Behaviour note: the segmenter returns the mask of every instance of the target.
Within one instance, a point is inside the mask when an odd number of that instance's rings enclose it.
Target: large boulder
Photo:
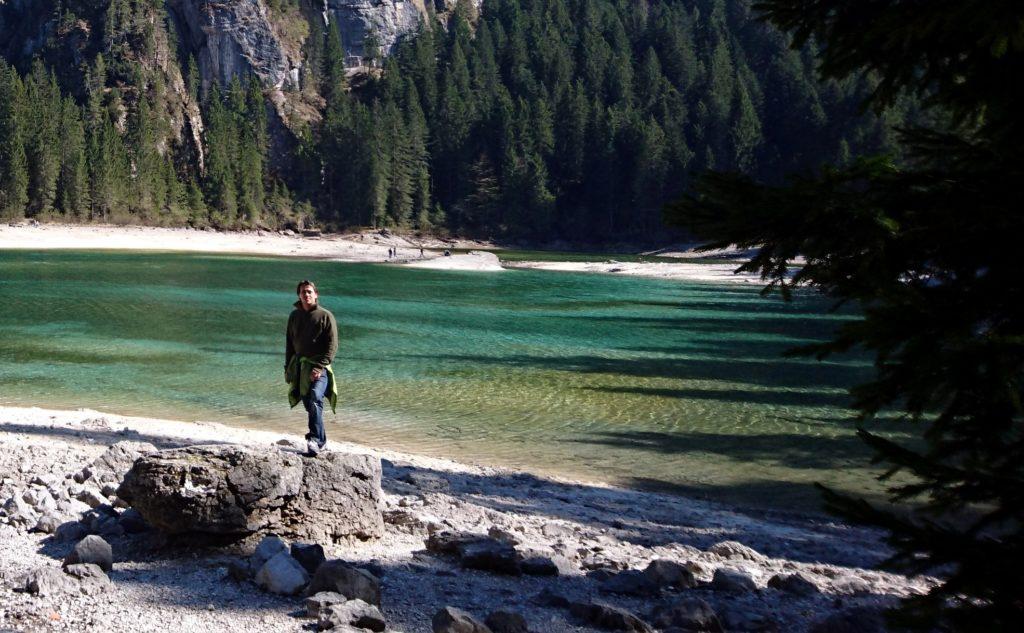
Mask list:
[[[150,525],[168,533],[201,533],[244,536],[267,533],[315,541],[378,537],[383,533],[381,471],[379,459],[369,456],[331,452],[312,459],[273,448],[261,448],[238,445],[201,445],[150,453],[137,459],[118,490],[118,495],[138,510]]]
[[[80,483],[90,480],[101,486],[106,483],[120,484],[125,475],[140,456],[156,451],[156,446],[147,442],[122,441],[114,444],[81,471],[74,476],[75,480]]]

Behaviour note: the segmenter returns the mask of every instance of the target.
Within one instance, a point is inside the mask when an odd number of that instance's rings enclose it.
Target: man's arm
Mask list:
[[[316,359],[315,365],[319,368],[323,368],[332,363],[338,348],[338,335],[337,326],[335,318],[331,315],[327,319],[324,329],[324,333],[328,338],[326,342],[327,348],[324,354]]]
[[[285,359],[284,368],[287,369],[295,352],[293,347],[291,331],[292,315],[290,315],[286,327]]]

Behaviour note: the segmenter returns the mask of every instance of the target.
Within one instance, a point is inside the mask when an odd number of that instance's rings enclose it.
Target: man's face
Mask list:
[[[305,285],[299,290],[299,298],[303,308],[308,311],[313,309],[316,306],[318,297],[317,291],[311,286]]]

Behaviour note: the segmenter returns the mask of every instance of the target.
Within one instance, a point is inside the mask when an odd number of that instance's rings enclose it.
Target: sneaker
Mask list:
[[[313,439],[309,439],[306,444],[307,448],[306,456],[311,457],[315,457],[319,453],[320,449],[317,443]]]

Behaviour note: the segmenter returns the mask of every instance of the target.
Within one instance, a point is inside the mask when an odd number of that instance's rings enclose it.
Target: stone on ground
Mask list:
[[[768,587],[796,595],[806,597],[814,596],[821,593],[819,588],[810,580],[799,574],[776,574],[770,578],[767,584]]]
[[[259,569],[254,579],[257,585],[269,592],[282,595],[296,595],[309,583],[309,577],[304,568],[286,552],[281,552],[269,560]]]
[[[697,582],[695,576],[688,568],[678,563],[662,559],[657,559],[650,562],[643,572],[646,577],[656,586],[660,588],[673,587],[679,589],[697,587]]]
[[[506,610],[497,610],[488,615],[485,621],[486,626],[490,628],[493,633],[529,633],[529,629],[528,624],[524,616],[517,612]]]
[[[489,627],[475,619],[471,614],[453,607],[445,606],[432,617],[432,633],[493,633]]]
[[[757,587],[752,578],[748,575],[739,571],[723,568],[719,568],[715,570],[711,585],[713,588],[724,591],[738,593],[756,591]]]
[[[514,547],[508,543],[492,538],[488,538],[465,544],[459,547],[460,565],[468,569],[474,569],[509,575],[517,575],[521,574],[518,555]]]
[[[290,550],[291,556],[297,560],[306,570],[310,575],[314,574],[321,564],[327,560],[322,546],[317,544],[293,543]]]
[[[78,593],[78,584],[76,579],[64,573],[61,569],[53,567],[41,567],[28,573],[22,580],[22,589],[28,593],[42,597],[54,597],[70,593]]]
[[[113,584],[100,567],[94,564],[84,563],[68,565],[65,571],[71,577],[76,578],[79,582],[79,590],[86,595],[94,595],[105,592],[113,588]]]
[[[570,605],[570,611],[573,615],[594,626],[605,629],[638,633],[654,633],[654,629],[636,615],[624,609],[600,602],[574,603]]]
[[[104,571],[111,571],[113,562],[112,548],[102,537],[90,534],[77,543],[73,550],[65,559],[65,566],[80,563],[89,563],[97,565]]]
[[[688,597],[676,601],[670,604],[657,607],[653,611],[651,619],[654,626],[663,629],[675,628],[690,631],[716,633],[722,633],[723,627],[717,615],[708,603],[699,598]]]
[[[263,538],[258,544],[250,558],[250,565],[254,572],[259,571],[267,561],[281,553],[290,551],[288,545],[279,536],[272,535]]]
[[[362,569],[356,568],[341,560],[332,560],[321,564],[309,585],[308,593],[312,595],[321,592],[335,592],[343,595],[350,600],[358,599],[379,607],[381,603],[381,593],[379,581],[370,573]]]
[[[331,605],[348,601],[345,596],[335,592],[328,592],[324,591],[308,597],[305,599],[304,604],[306,611],[308,617],[317,618]]]
[[[331,604],[322,611],[319,617],[318,626],[321,630],[337,628],[346,626],[378,632],[384,631],[386,627],[386,621],[380,610],[375,606],[358,599]]]
[[[767,560],[765,556],[747,546],[735,541],[725,541],[713,545],[708,551],[717,555],[723,558],[735,560],[744,560],[757,563],[763,563]]]

